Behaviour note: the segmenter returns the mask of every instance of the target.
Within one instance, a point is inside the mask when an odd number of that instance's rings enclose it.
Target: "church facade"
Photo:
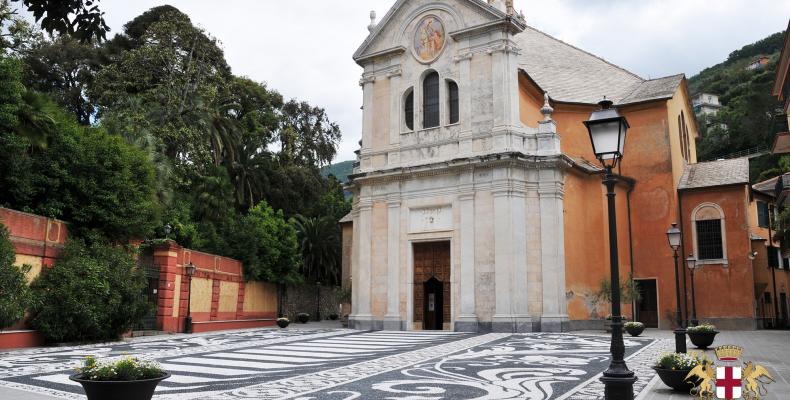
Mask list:
[[[562,331],[597,327],[607,314],[608,303],[599,295],[608,271],[608,249],[604,190],[584,122],[603,97],[612,100],[631,125],[625,147],[625,157],[618,173],[617,203],[622,281],[642,279],[648,299],[625,307],[628,317],[641,310],[658,326],[668,327],[674,311],[674,269],[664,234],[671,223],[683,220],[679,191],[684,175],[696,161],[697,128],[683,75],[647,80],[530,27],[509,1],[455,0],[398,0],[379,23],[371,22],[370,33],[353,57],[362,68],[363,120],[361,146],[348,189],[354,194],[353,211],[344,221],[344,273],[352,287],[350,326],[361,329],[440,329],[462,331]],[[684,251],[693,252],[697,236],[689,233]]]

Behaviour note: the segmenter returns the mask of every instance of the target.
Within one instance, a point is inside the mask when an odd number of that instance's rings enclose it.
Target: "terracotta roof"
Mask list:
[[[338,221],[339,224],[351,222],[353,222],[353,217],[351,212],[350,212]]]
[[[678,187],[680,189],[689,189],[721,186],[735,184],[747,184],[749,181],[749,158],[735,158],[737,159],[720,160],[687,165],[680,180]]]
[[[575,103],[595,104],[605,96],[617,104],[625,104],[665,98],[671,98],[683,78],[682,74],[656,79],[646,80],[631,72],[594,55],[555,38],[534,28],[528,26],[523,32],[514,36],[520,50],[519,66],[540,88],[548,93],[552,100]]]

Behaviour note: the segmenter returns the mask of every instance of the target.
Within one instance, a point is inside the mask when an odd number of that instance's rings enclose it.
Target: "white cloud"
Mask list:
[[[340,124],[344,135],[337,160],[353,159],[360,135],[361,123],[361,91],[358,85],[361,69],[351,59],[353,52],[366,37],[369,10],[376,10],[380,20],[395,0],[227,0],[221,3],[214,0],[173,0],[168,2],[152,0],[105,0],[100,3],[114,32],[121,32],[123,24],[150,8],[162,4],[171,4],[190,16],[194,22],[222,41],[228,61],[235,73],[265,82],[288,98],[295,97],[327,109],[329,116]],[[682,72],[690,76],[704,68],[723,61],[731,51],[786,28],[790,10],[790,1],[762,0],[648,0],[632,1],[620,0],[600,1],[578,0],[516,0],[516,8],[524,11],[529,24],[645,77],[658,77]]]

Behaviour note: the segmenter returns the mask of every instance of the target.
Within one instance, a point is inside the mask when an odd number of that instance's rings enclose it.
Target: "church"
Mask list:
[[[695,315],[724,327],[756,327],[759,312],[755,262],[765,261],[767,233],[761,233],[754,199],[771,197],[771,193],[752,193],[746,158],[697,164],[695,143],[699,136],[685,77],[681,74],[648,80],[529,26],[509,0],[398,0],[378,23],[372,14],[369,34],[352,58],[363,70],[360,82],[363,94],[361,146],[348,188],[353,194],[353,211],[341,221],[344,236],[343,275],[352,288],[350,326],[356,329],[551,332],[602,328],[610,306],[602,292],[609,272],[608,236],[605,190],[584,122],[602,98],[609,99],[630,124],[616,190],[621,282],[634,282],[640,296],[626,301],[624,315],[654,327],[671,328],[677,308],[673,251],[667,246],[667,229],[676,222],[684,234],[680,258],[684,318],[688,319],[690,289],[685,259],[690,254],[698,259]],[[728,292],[736,293],[731,304],[721,304],[716,297]]]

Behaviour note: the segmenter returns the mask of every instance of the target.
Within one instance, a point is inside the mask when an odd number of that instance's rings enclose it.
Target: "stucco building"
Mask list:
[[[693,188],[682,186],[694,170],[698,132],[684,75],[648,80],[528,26],[507,1],[453,0],[398,0],[380,22],[371,21],[370,34],[353,57],[362,68],[363,120],[361,147],[349,188],[354,194],[353,212],[344,220],[344,274],[352,284],[351,327],[367,329],[451,329],[461,331],[555,331],[602,327],[609,305],[596,296],[609,272],[605,192],[584,122],[603,97],[612,100],[630,124],[624,159],[618,172],[617,203],[621,280],[634,276],[644,294],[635,308],[626,304],[625,314],[668,329],[675,309],[675,285],[672,254],[664,234],[672,222],[680,222],[687,231],[682,254],[701,254],[696,241],[719,247],[737,242],[729,235],[751,236],[749,220],[740,221],[724,238],[699,229],[691,220],[681,222],[707,198],[680,200],[680,193],[693,198]],[[697,307],[701,317],[733,326],[754,326],[756,319],[753,280],[735,288],[744,293],[745,304],[732,311],[729,305]],[[752,271],[752,260],[732,253],[706,261],[705,270],[720,269],[730,280],[735,266]],[[722,186],[739,185],[744,208],[750,204],[748,178]],[[743,217],[748,209],[722,211],[728,229],[731,212]],[[700,279],[697,288],[717,282]]]

